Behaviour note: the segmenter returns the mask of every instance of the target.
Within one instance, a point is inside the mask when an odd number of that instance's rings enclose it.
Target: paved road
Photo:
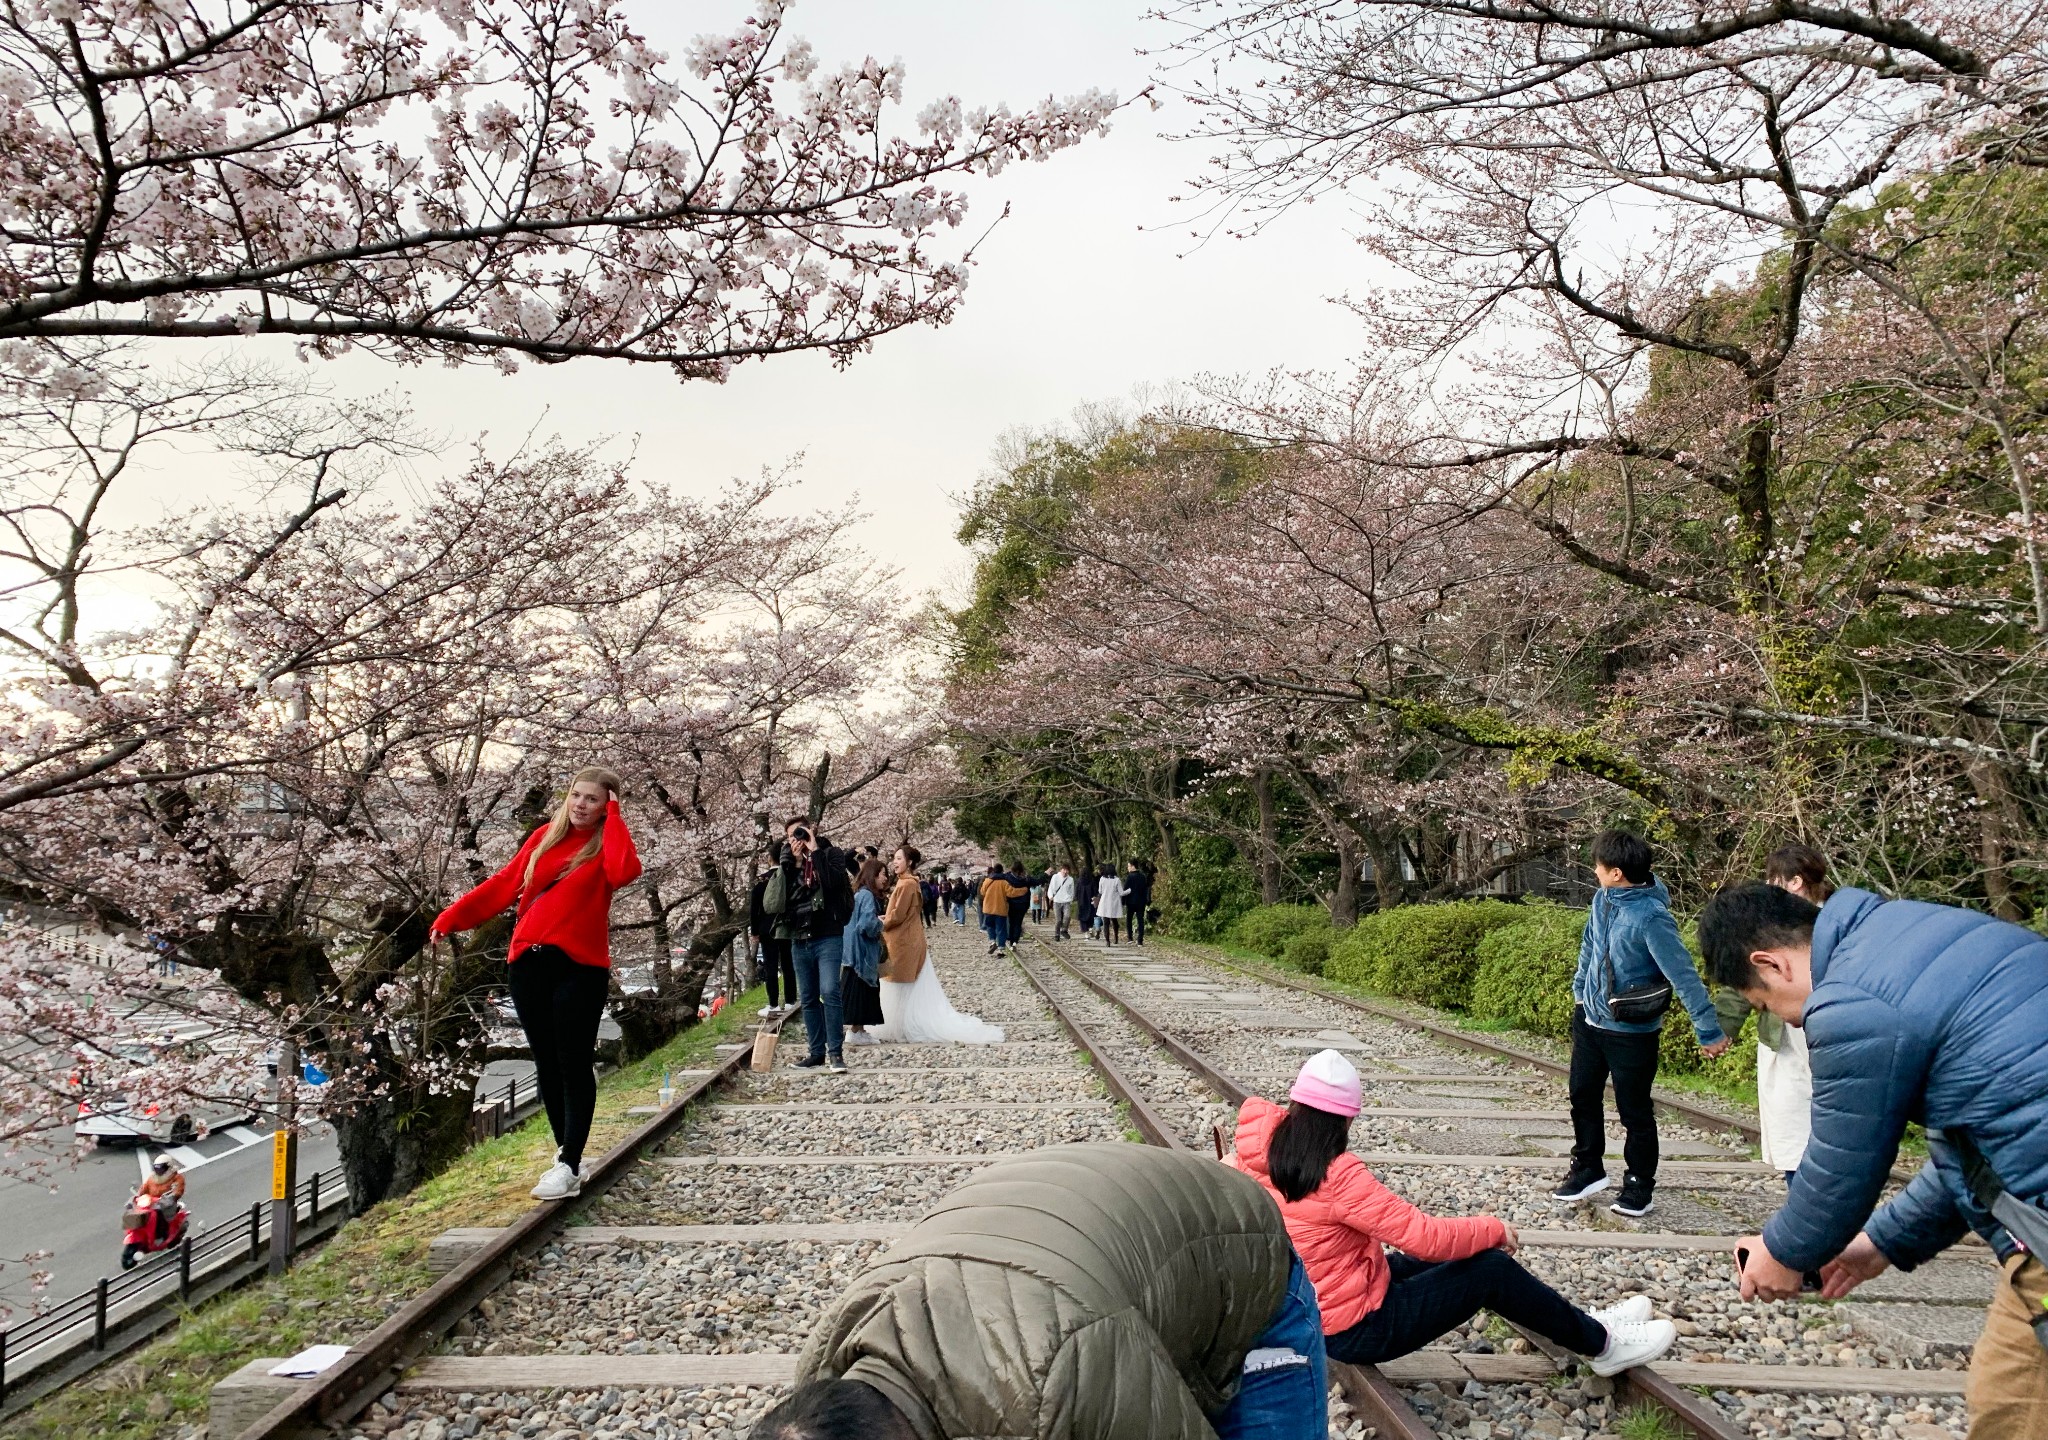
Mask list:
[[[89,1289],[101,1276],[117,1274],[121,1242],[120,1215],[153,1155],[163,1147],[106,1147],[86,1154],[73,1169],[60,1167],[46,1186],[0,1176],[0,1304],[21,1307],[25,1300],[25,1268],[16,1259],[31,1248],[54,1252],[38,1264],[55,1272],[47,1298],[62,1299]],[[268,1121],[227,1127],[194,1145],[170,1151],[188,1171],[188,1203],[205,1233],[245,1222],[250,1203],[269,1197],[271,1155]],[[338,1166],[338,1148],[332,1132],[319,1126],[301,1138],[300,1177]],[[508,1078],[531,1073],[531,1062],[501,1061],[492,1064],[479,1084],[479,1094],[493,1097],[503,1092]]]

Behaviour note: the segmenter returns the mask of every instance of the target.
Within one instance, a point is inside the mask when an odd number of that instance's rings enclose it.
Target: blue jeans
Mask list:
[[[1326,1440],[1329,1432],[1325,1346],[1317,1297],[1298,1256],[1293,1258],[1287,1294],[1247,1358],[1238,1393],[1219,1414],[1210,1417],[1220,1440]]]
[[[794,940],[790,946],[808,1045],[808,1058],[814,1059],[841,1055],[843,1043],[843,1014],[840,985],[843,950],[842,936],[835,934],[826,938]]]
[[[1002,949],[1008,942],[1009,922],[1006,914],[984,915],[982,917],[982,927],[992,946]]]

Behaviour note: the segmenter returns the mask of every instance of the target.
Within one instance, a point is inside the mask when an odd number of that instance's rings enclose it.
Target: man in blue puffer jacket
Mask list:
[[[1716,980],[1806,1032],[1814,1079],[1811,1142],[1782,1206],[1759,1235],[1742,1241],[1751,1253],[1741,1281],[1744,1297],[1785,1298],[1799,1292],[1801,1273],[1822,1269],[1825,1296],[1837,1298],[1891,1265],[1912,1269],[1974,1229],[1995,1247],[2011,1283],[2000,1285],[1972,1362],[1968,1393],[1972,1440],[2048,1436],[2048,1322],[2037,1344],[2032,1322],[2047,1319],[2048,1273],[1978,1201],[1957,1160],[1957,1145],[1975,1148],[2013,1199],[2038,1208],[2048,1197],[2048,939],[2016,925],[1957,907],[1884,899],[1860,889],[1840,890],[1820,910],[1776,887],[1743,884],[1718,894],[1700,918],[1700,937]],[[1874,1211],[1908,1120],[1927,1126],[1934,1157],[1895,1200]]]
[[[1575,1202],[1607,1188],[1604,1092],[1611,1075],[1618,1113],[1625,1131],[1623,1189],[1610,1208],[1623,1217],[1638,1218],[1651,1211],[1660,1152],[1651,1090],[1659,1059],[1663,1015],[1632,1023],[1615,1017],[1609,1003],[1613,997],[1665,979],[1692,1018],[1699,1042],[1710,1058],[1728,1049],[1711,999],[1670,912],[1668,890],[1652,876],[1650,845],[1641,837],[1623,830],[1606,830],[1596,837],[1591,851],[1599,886],[1584,932],[1573,983],[1572,1050],[1568,1084],[1575,1139],[1570,1173],[1552,1195],[1559,1202]]]

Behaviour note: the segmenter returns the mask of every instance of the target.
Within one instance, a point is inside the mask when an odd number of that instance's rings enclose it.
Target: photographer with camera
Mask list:
[[[842,932],[853,910],[852,888],[845,855],[814,831],[808,817],[793,817],[786,822],[784,842],[777,849],[777,868],[769,875],[762,906],[774,924],[776,936],[789,944],[808,1044],[807,1056],[796,1067],[845,1074],[840,973],[843,957]]]

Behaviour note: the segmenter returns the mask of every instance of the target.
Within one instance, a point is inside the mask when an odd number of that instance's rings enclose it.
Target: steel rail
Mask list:
[[[1056,1018],[1113,1094],[1128,1106],[1135,1124],[1148,1143],[1171,1149],[1184,1150],[1188,1148],[1145,1099],[1137,1087],[1106,1052],[1103,1046],[1084,1024],[1071,1015],[1032,968],[1019,957],[1014,962],[1052,1010]]]
[[[1419,1029],[1446,1043],[1493,1058],[1536,1069],[1561,1079],[1569,1079],[1569,1066],[1496,1043],[1421,1017],[1370,1002],[1299,977],[1286,975],[1185,948],[1168,938],[1160,942],[1200,960],[1270,983],[1312,994],[1388,1021]],[[1701,1127],[1739,1134],[1752,1144],[1761,1144],[1760,1125],[1671,1097],[1653,1095],[1653,1103],[1671,1117]]]
[[[690,1087],[669,1107],[626,1136],[591,1168],[581,1193],[567,1200],[539,1204],[426,1290],[404,1304],[333,1366],[244,1429],[236,1440],[282,1440],[347,1419],[388,1389],[402,1369],[508,1278],[516,1262],[542,1248],[586,1201],[600,1194],[638,1162],[643,1151],[667,1138],[681,1123],[692,1105],[738,1074],[752,1056],[750,1043]]]
[[[1636,1367],[1614,1376],[1617,1396],[1630,1395],[1664,1410],[1701,1440],[1745,1440],[1744,1434],[1711,1407],[1650,1367]],[[1354,1367],[1332,1362],[1329,1368],[1355,1411],[1366,1413],[1380,1432],[1407,1440],[1432,1440],[1432,1432],[1384,1375],[1372,1366]],[[1230,1103],[1242,1104],[1250,1092],[1196,1051],[1173,1036],[1124,996],[1055,953],[1054,958],[1062,968],[1128,1015],[1133,1023],[1157,1040]],[[1581,1359],[1517,1325],[1515,1329],[1562,1373],[1570,1373]],[[1258,972],[1234,967],[1259,979]]]

